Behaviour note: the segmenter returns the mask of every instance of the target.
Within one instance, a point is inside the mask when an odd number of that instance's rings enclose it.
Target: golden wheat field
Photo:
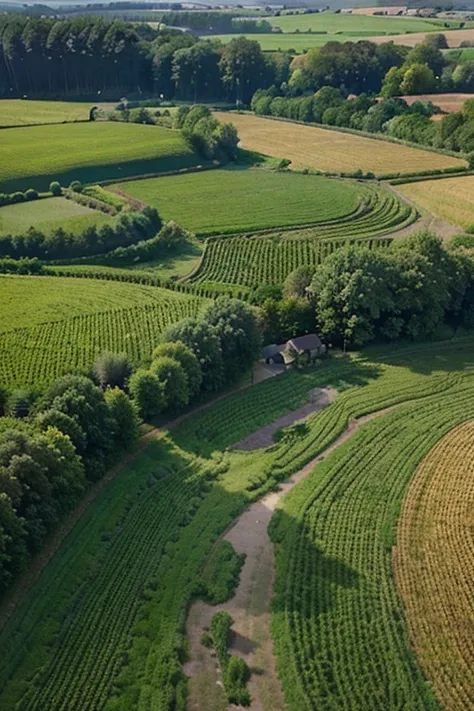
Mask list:
[[[389,42],[393,42],[394,44],[412,47],[423,42],[427,35],[427,32],[414,32],[414,33],[367,37],[365,39],[378,44]],[[474,41],[474,29],[451,29],[443,32],[443,28],[439,29],[446,37],[449,48],[460,47],[463,41]]]
[[[222,121],[232,122],[238,130],[241,147],[275,157],[291,159],[292,163],[291,167],[297,169],[307,168],[329,172],[353,172],[359,169],[379,175],[398,173],[405,174],[425,170],[433,170],[466,165],[464,160],[371,138],[291,122],[277,121],[248,114],[216,112],[216,117]]]
[[[474,709],[474,699],[472,693],[474,686],[474,619],[472,612],[474,587],[474,421],[469,421],[455,428],[436,445],[420,466],[412,482],[403,506],[398,525],[397,545],[394,555],[395,576],[404,603],[410,636],[422,666],[444,708],[450,711],[465,711]]]
[[[441,219],[466,229],[474,224],[474,176],[464,176],[453,178],[444,178],[437,180],[429,180],[397,186],[400,193]]]

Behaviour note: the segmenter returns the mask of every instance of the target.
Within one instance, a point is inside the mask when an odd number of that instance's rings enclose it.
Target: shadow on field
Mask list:
[[[407,344],[395,346],[375,347],[364,349],[364,355],[377,361],[389,365],[398,365],[406,367],[413,372],[426,375],[430,375],[435,372],[450,373],[461,372],[474,366],[474,331],[471,335],[466,332],[449,340],[426,342],[418,344]]]

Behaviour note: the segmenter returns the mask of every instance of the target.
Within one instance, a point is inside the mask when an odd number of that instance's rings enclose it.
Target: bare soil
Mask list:
[[[323,452],[281,485],[278,491],[270,493],[250,506],[223,535],[223,539],[230,541],[237,553],[246,553],[246,559],[242,569],[239,584],[234,597],[224,604],[212,606],[202,601],[194,601],[189,613],[187,624],[189,659],[184,668],[185,673],[190,679],[187,711],[244,711],[239,707],[227,705],[221,678],[214,651],[203,646],[200,641],[202,633],[209,629],[212,617],[217,611],[226,610],[234,621],[229,653],[240,656],[246,661],[251,671],[248,688],[252,697],[250,711],[283,711],[287,709],[277,671],[270,629],[270,611],[275,573],[273,546],[267,530],[272,514],[284,495],[306,477],[316,465],[347,440],[361,425],[396,408],[392,406],[350,422],[346,430]]]
[[[309,402],[305,405],[297,409],[286,414],[260,429],[233,445],[234,449],[249,451],[270,446],[273,442],[274,434],[280,429],[305,418],[309,415],[322,409],[333,402],[336,396],[337,392],[334,388],[330,387],[312,390],[309,396]]]

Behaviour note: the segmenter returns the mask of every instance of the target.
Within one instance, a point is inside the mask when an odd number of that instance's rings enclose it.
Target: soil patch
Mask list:
[[[330,387],[312,390],[309,397],[309,402],[305,405],[295,410],[288,413],[253,433],[247,437],[233,445],[234,449],[249,451],[270,446],[274,442],[273,437],[276,431],[307,417],[309,415],[324,408],[333,402],[336,396],[337,392],[334,388]]]

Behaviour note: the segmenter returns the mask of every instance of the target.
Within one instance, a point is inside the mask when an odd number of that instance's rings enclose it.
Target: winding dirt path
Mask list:
[[[396,231],[386,236],[395,239],[403,238],[411,234],[424,230],[428,230],[436,234],[444,240],[446,240],[456,235],[464,232],[461,228],[453,224],[439,219],[432,213],[421,207],[415,202],[403,194],[394,186],[384,182],[385,187],[396,195],[401,200],[414,207],[421,216],[418,220],[402,230]]]
[[[394,405],[350,422],[345,431],[318,456],[280,485],[279,490],[268,494],[245,510],[225,533],[222,538],[232,543],[237,553],[246,555],[237,590],[233,598],[224,604],[213,606],[199,600],[191,606],[187,623],[189,659],[184,668],[185,674],[190,678],[189,685],[188,711],[223,711],[229,708],[240,711],[240,707],[228,706],[216,662],[214,650],[204,647],[200,641],[202,633],[209,628],[212,616],[221,609],[227,611],[234,621],[230,643],[230,653],[243,657],[252,671],[248,686],[252,699],[250,711],[285,711],[286,707],[280,682],[277,673],[270,628],[270,612],[275,574],[274,550],[267,529],[272,515],[282,498],[311,472],[315,466],[345,442],[364,424],[399,407]]]

